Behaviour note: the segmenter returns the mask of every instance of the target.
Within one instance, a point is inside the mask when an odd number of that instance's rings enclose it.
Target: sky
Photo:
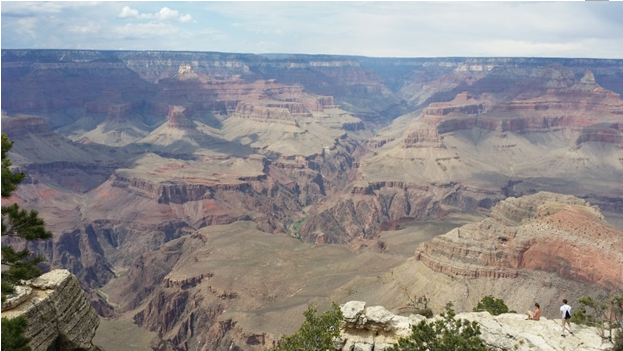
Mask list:
[[[212,1],[72,2],[53,1],[47,2],[1,1],[1,49],[30,48],[65,49],[138,50],[209,51],[244,53],[291,53],[357,55],[380,57],[565,57],[623,58],[623,2],[489,2],[351,2],[264,2]]]

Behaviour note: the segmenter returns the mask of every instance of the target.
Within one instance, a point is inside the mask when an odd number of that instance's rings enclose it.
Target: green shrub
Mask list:
[[[454,319],[456,315],[452,308],[452,304],[448,303],[445,308],[446,312],[439,314],[441,318],[430,322],[425,320],[412,327],[412,331],[410,336],[399,339],[398,343],[388,349],[388,351],[420,351],[441,350],[464,351],[487,351],[488,349],[480,336],[480,327],[477,322],[472,322],[462,319]]]
[[[433,317],[433,313],[431,309],[429,308],[425,308],[423,309],[417,309],[413,312],[416,314],[421,315],[427,318],[431,318]]]
[[[318,316],[316,307],[312,305],[308,306],[308,309],[304,312],[305,320],[297,332],[289,336],[282,337],[278,346],[270,350],[272,351],[325,351],[334,349],[335,339],[339,336],[343,315],[338,305],[333,303],[331,308]]]
[[[483,298],[472,311],[477,312],[482,312],[486,311],[495,316],[499,315],[503,313],[510,313],[508,312],[514,313],[514,311],[509,311],[509,310],[505,303],[502,299],[497,299],[493,297],[488,295]]]
[[[623,330],[623,289],[608,297],[597,297],[585,296],[578,299],[578,305],[571,317],[571,321],[576,324],[585,325],[598,328],[598,332],[602,338],[614,340],[615,344],[614,350],[623,351],[623,333],[620,332]]]
[[[7,351],[30,351],[31,349],[28,345],[29,339],[23,336],[28,324],[27,319],[23,316],[11,319],[1,318],[2,350]]]
[[[613,341],[614,343],[614,347],[613,345],[612,351],[623,351],[623,330],[620,329],[615,333],[615,337]]]
[[[44,229],[44,221],[38,217],[38,212],[34,210],[29,211],[20,209],[16,203],[8,206],[1,206],[1,237],[7,237],[18,238],[25,241],[31,241],[51,238],[52,234]],[[1,264],[9,268],[2,271],[1,282],[2,301],[4,301],[7,295],[14,292],[14,285],[23,279],[31,279],[40,275],[42,271],[36,266],[43,261],[43,257],[39,255],[33,256],[27,248],[16,252],[10,245],[1,247],[2,256]],[[12,164],[7,155],[14,143],[9,140],[7,135],[3,133],[1,137],[1,196],[3,200],[9,198],[19,185],[25,178],[25,174],[20,172],[13,172],[11,168]]]

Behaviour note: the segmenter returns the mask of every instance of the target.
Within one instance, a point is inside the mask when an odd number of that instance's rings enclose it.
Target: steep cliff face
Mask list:
[[[27,181],[35,183],[39,181],[52,185],[78,192],[85,192],[100,184],[111,174],[114,169],[123,163],[124,152],[101,147],[75,144],[69,139],[54,132],[44,118],[31,116],[10,117],[2,115],[2,130],[15,144],[8,156],[14,164],[20,167],[29,177]]]
[[[81,288],[75,276],[65,270],[54,270],[25,283],[29,290],[25,299],[20,303],[10,309],[3,307],[2,318],[11,318],[25,316],[28,320],[28,327],[24,336],[31,338],[29,345],[33,351],[73,350],[101,351],[101,349],[91,343],[99,323],[99,317],[95,311],[90,305],[87,295]]]
[[[581,281],[611,289],[623,285],[623,237],[621,231],[608,225],[599,211],[583,200],[575,197],[548,193],[539,193],[535,195],[507,199],[497,204],[492,210],[491,217],[479,223],[471,224],[458,228],[423,245],[416,252],[416,258],[433,270],[454,276],[503,278],[517,278],[525,271],[540,271],[554,272],[565,279]]]
[[[31,244],[31,249],[46,255],[53,266],[65,267],[78,276],[84,285],[92,289],[97,289],[114,277],[116,271],[132,264],[133,260],[146,251],[160,248],[163,244],[204,226],[227,224],[242,220],[251,220],[262,230],[272,233],[287,233],[289,225],[300,218],[302,209],[337,191],[349,181],[348,174],[353,162],[350,154],[357,143],[348,139],[341,139],[321,153],[308,156],[278,156],[271,159],[257,155],[249,158],[228,156],[224,154],[203,154],[192,160],[168,159],[152,153],[134,161],[134,169],[116,169],[108,180],[86,194],[65,193],[44,183],[32,182],[22,186],[19,193],[9,200],[25,205],[36,204],[51,229],[58,233],[51,242]],[[94,292],[92,298],[100,313],[108,316],[112,309]]]

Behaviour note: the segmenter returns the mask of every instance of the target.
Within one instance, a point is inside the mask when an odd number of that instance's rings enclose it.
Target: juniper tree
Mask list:
[[[452,308],[452,304],[448,303],[445,308],[446,312],[439,314],[441,318],[431,321],[424,320],[417,324],[412,326],[411,334],[398,340],[398,343],[387,349],[390,351],[446,351],[450,350],[457,351],[487,351],[489,350],[484,341],[480,336],[480,325],[476,322],[463,319],[455,319],[456,314]]]
[[[514,311],[509,311],[509,309],[503,300],[494,298],[493,296],[487,295],[481,300],[473,310],[475,312],[482,312],[486,311],[495,316],[499,315],[503,313],[517,313]]]
[[[571,317],[571,321],[577,324],[590,326],[598,328],[599,333],[602,338],[610,339],[615,345],[612,350],[619,351],[623,351],[623,289],[620,289],[608,297],[603,296],[599,297],[585,296],[578,299],[578,305],[575,312]]]
[[[38,276],[43,272],[36,266],[43,261],[42,255],[32,255],[29,249],[15,250],[11,245],[1,247],[2,256],[1,263],[8,268],[1,274],[1,285],[2,301],[4,301],[7,294],[14,292],[14,285],[22,279],[31,279]],[[1,210],[2,217],[1,224],[1,237],[12,237],[27,241],[47,239],[53,235],[44,229],[44,221],[38,217],[38,212],[34,210],[22,210],[16,203],[9,206],[2,205]],[[1,195],[3,200],[8,198],[25,178],[25,174],[21,172],[12,172],[11,167],[11,162],[7,155],[14,143],[8,139],[7,135],[3,133],[1,138]]]
[[[279,345],[269,351],[319,351],[334,350],[335,339],[339,336],[343,315],[338,305],[333,303],[331,308],[320,315],[317,315],[317,308],[311,304],[304,313],[305,320],[297,332],[289,336],[285,336],[279,341]]]

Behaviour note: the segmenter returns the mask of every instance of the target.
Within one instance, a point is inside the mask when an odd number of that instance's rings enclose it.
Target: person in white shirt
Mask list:
[[[561,336],[565,336],[564,331],[565,333],[565,328],[572,336],[573,334],[571,330],[570,330],[571,308],[572,307],[567,304],[568,300],[564,299],[562,300],[563,304],[560,308],[560,310],[562,314],[562,329]],[[567,327],[564,326],[567,325]]]

